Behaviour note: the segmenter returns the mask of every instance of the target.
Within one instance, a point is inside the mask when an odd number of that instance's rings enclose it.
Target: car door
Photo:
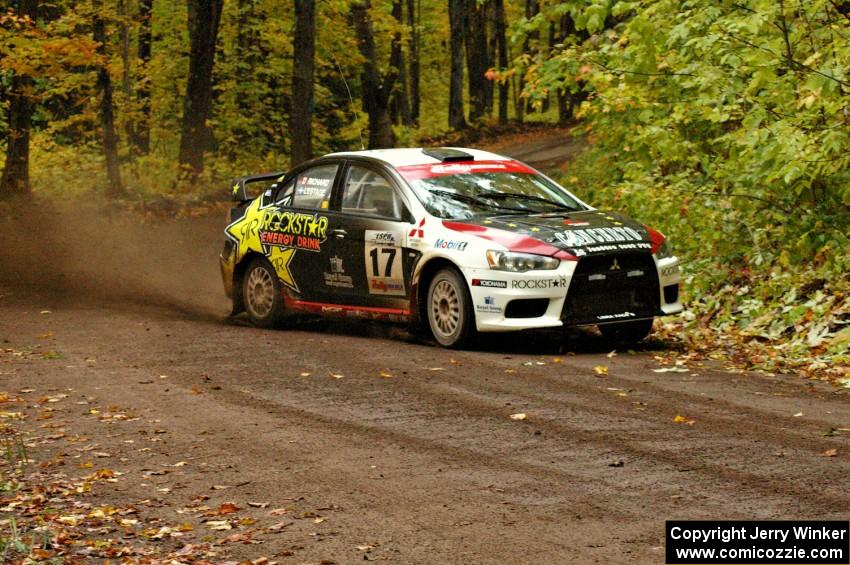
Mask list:
[[[377,166],[362,162],[349,162],[342,172],[336,222],[329,241],[328,270],[324,273],[325,281],[338,304],[395,309],[406,309],[409,297],[409,271],[412,263],[405,253],[409,214],[398,189],[384,172]]]
[[[302,170],[291,176],[272,195],[272,202],[265,208],[259,231],[259,235],[265,254],[275,269],[289,296],[302,300],[321,301],[329,298],[324,286],[320,283],[328,251],[327,246],[331,231],[334,227],[334,218],[329,209],[332,192],[341,162],[325,162]]]

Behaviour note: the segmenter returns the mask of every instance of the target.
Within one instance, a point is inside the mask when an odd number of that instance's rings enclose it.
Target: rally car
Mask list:
[[[597,324],[603,335],[622,341],[636,342],[650,334],[653,317],[681,312],[679,264],[663,234],[620,214],[597,210],[533,168],[510,158],[479,150],[455,148],[408,148],[335,153],[307,162],[289,171],[239,178],[232,185],[232,198],[240,203],[232,210],[220,263],[226,294],[232,298],[234,313],[244,312],[256,326],[269,327],[294,312],[405,322],[430,332],[441,346],[460,347],[479,332],[498,332]],[[249,197],[251,187],[261,188],[256,198]]]

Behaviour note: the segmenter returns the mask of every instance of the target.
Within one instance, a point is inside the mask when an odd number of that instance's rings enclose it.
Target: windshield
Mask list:
[[[505,214],[524,214],[582,210],[586,209],[562,188],[531,169],[515,161],[477,161],[473,162],[398,167],[398,171],[408,182],[419,199],[430,214],[443,219],[462,219]]]

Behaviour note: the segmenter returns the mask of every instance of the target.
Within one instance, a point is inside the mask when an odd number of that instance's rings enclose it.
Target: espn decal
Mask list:
[[[491,288],[507,288],[507,281],[499,280],[476,279],[472,279],[471,283],[473,287],[474,286],[484,287]]]

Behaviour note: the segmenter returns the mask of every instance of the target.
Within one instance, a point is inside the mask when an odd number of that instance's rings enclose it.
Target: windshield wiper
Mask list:
[[[474,197],[446,190],[431,188],[426,189],[429,193],[442,195],[458,201],[479,206],[481,207],[499,210],[504,210],[521,213],[527,213],[527,210],[517,208],[495,205],[484,200]]]
[[[574,206],[567,205],[540,197],[531,195],[527,195],[519,193],[505,192],[488,191],[479,193],[479,194],[491,199],[498,200],[512,198],[519,200],[538,202],[543,203],[563,209],[571,211],[579,211],[580,209]]]

